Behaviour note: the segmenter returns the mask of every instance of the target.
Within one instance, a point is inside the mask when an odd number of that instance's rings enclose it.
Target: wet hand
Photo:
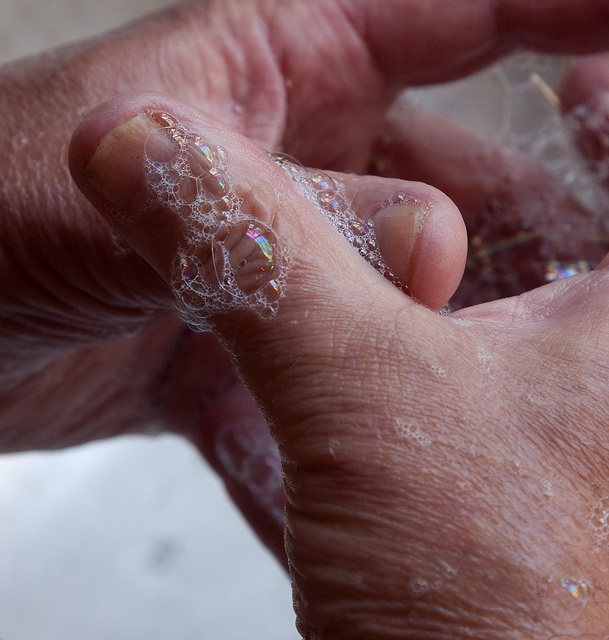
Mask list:
[[[78,185],[121,236],[156,270],[189,325],[214,329],[268,420],[281,454],[287,500],[287,548],[300,630],[306,638],[464,637],[553,639],[573,635],[599,640],[607,634],[609,567],[603,553],[607,532],[608,500],[605,369],[608,362],[606,308],[609,285],[606,269],[556,282],[522,295],[443,315],[417,303],[380,273],[338,222],[367,221],[366,208],[351,208],[342,216],[328,220],[327,200],[319,196],[311,173],[289,162],[277,161],[210,116],[159,96],[141,95],[114,100],[91,113],[73,139],[71,166]],[[417,202],[438,230],[417,239],[433,255],[459,230],[460,216],[450,201],[429,187],[397,181],[332,174],[339,194],[353,191],[352,182],[409,216]],[[465,237],[451,252],[453,265],[463,264]]]
[[[64,159],[71,133],[84,112],[114,94],[145,89],[160,91],[194,104],[268,151],[282,147],[309,166],[333,170],[360,170],[367,166],[383,115],[398,86],[449,79],[483,65],[516,44],[556,51],[594,51],[607,46],[606,9],[599,2],[564,2],[556,7],[551,21],[541,3],[460,5],[451,11],[430,4],[420,13],[421,3],[396,2],[384,12],[368,2],[307,4],[216,2],[174,8],[114,34],[6,67],[1,74],[4,125],[1,163],[4,168],[1,291],[3,353],[0,445],[4,450],[63,446],[144,428],[173,429],[193,439],[227,481],[235,497],[274,549],[281,555],[281,524],[276,516],[282,500],[264,421],[213,336],[187,333],[173,310],[166,275],[129,246],[100,219],[72,185]],[[389,213],[386,237],[402,238],[403,244],[386,247],[385,259],[420,299],[431,307],[441,306],[458,280],[462,250],[457,242],[444,263],[439,249],[459,226],[451,205],[434,191],[410,185],[347,181],[345,187],[360,195],[362,216],[370,215],[397,193],[409,196],[427,211],[416,242],[412,240],[413,217],[397,216],[408,224],[396,224]],[[244,461],[244,441],[261,452],[262,472],[272,480],[260,490]],[[382,223],[376,233],[382,243]]]

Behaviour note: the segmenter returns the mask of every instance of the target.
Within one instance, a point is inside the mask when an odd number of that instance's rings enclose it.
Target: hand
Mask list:
[[[363,168],[378,121],[394,89],[375,65],[344,11],[331,4],[306,5],[307,38],[294,38],[292,12],[300,16],[302,9],[269,3],[211,2],[173,8],[111,35],[3,67],[0,76],[3,126],[0,161],[4,178],[1,199],[3,218],[0,271],[1,344],[0,451],[63,447],[131,431],[172,429],[191,438],[226,481],[233,496],[276,555],[283,557],[283,495],[275,466],[276,451],[267,433],[266,423],[236,375],[229,359],[211,335],[194,336],[178,321],[158,275],[105,224],[72,185],[65,160],[69,138],[81,115],[108,96],[144,88],[160,90],[202,107],[270,151],[282,144],[311,163],[330,168]],[[439,278],[443,286],[428,295],[425,280],[445,269],[431,261],[431,268],[410,279],[411,289],[432,306],[442,305],[457,282],[458,272]],[[260,487],[241,466],[243,450],[257,449],[268,483]],[[337,68],[349,68],[354,61],[358,63],[339,85],[327,75]],[[408,267],[408,255],[398,248],[396,272]],[[321,17],[333,25],[330,33],[318,31]],[[301,51],[317,41],[316,55]],[[355,13],[364,16],[365,4]]]
[[[301,632],[308,638],[480,637],[554,639],[573,636],[602,640],[609,630],[608,566],[603,549],[609,531],[605,370],[608,361],[606,307],[609,284],[606,268],[557,282],[522,295],[442,316],[414,302],[372,270],[323,220],[316,205],[260,149],[208,115],[164,97],[145,94],[115,99],[94,111],[79,128],[72,143],[71,168],[78,185],[111,224],[169,285],[190,322],[208,321],[231,354],[271,426],[282,456],[287,494],[287,546]],[[172,168],[197,168],[198,156],[192,142],[197,135],[228,152],[225,176],[233,202],[244,200],[241,212],[220,222],[219,213],[188,203],[189,177],[161,182]],[[272,272],[286,287],[272,318],[259,318],[251,296],[238,303],[219,291],[222,270],[233,268],[237,282],[247,283],[250,266],[261,264],[257,245],[247,240],[245,224],[260,225],[275,254],[288,253],[289,263],[276,262]],[[366,215],[358,189],[385,203],[396,193],[427,203],[430,223],[439,213],[440,227],[457,224],[451,204],[423,185],[332,174],[354,198],[356,212]],[[207,276],[200,280],[195,298],[187,298],[192,275],[183,262],[176,272],[176,254],[189,257]],[[197,185],[206,195],[204,201],[220,207],[203,171]],[[463,259],[464,246],[451,252],[455,266]],[[226,253],[210,253],[208,242],[221,249]],[[428,246],[433,233],[418,240]]]
[[[72,127],[84,111],[115,93],[153,88],[199,106],[268,150],[282,146],[307,164],[332,169],[363,169],[384,110],[399,84],[447,80],[481,65],[518,43],[555,51],[593,51],[607,46],[605,9],[597,2],[561,3],[550,22],[542,5],[469,8],[461,4],[453,13],[430,6],[431,23],[423,13],[414,19],[412,3],[395,3],[395,10],[382,13],[364,3],[354,3],[346,9],[333,4],[308,2],[307,7],[223,2],[177,8],[114,35],[3,69],[4,157],[2,263],[3,352],[2,449],[62,446],[155,425],[180,431],[193,439],[223,474],[260,529],[266,523],[262,536],[279,550],[278,524],[251,478],[233,477],[218,457],[218,434],[222,433],[222,455],[240,454],[231,433],[244,432],[258,444],[261,419],[213,338],[186,334],[169,309],[166,286],[153,269],[121,243],[72,189],[62,158]],[[448,203],[429,189],[419,194],[438,204],[419,235],[416,254],[424,268],[419,282],[414,272],[407,284],[429,306],[438,306],[458,280],[459,247],[445,264],[437,263],[437,249],[456,220]],[[427,284],[443,282],[442,296]],[[453,20],[462,20],[468,29],[453,29]],[[374,182],[370,191],[387,189]],[[423,247],[432,249],[428,260]]]

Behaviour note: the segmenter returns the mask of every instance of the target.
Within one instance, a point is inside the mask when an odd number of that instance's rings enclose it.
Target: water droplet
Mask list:
[[[417,578],[410,581],[409,585],[409,589],[412,594],[419,596],[428,591],[429,585],[426,580],[421,578]]]
[[[588,580],[571,577],[554,577],[547,580],[542,605],[542,615],[549,620],[565,623],[578,620],[593,597],[594,590],[592,585]]]

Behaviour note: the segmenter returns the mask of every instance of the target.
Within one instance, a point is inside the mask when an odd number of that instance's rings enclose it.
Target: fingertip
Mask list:
[[[460,212],[450,199],[442,194],[438,193],[434,195],[430,213],[426,216],[413,251],[409,281],[412,296],[433,310],[437,310],[445,306],[459,285],[464,271],[467,252],[467,232]]]
[[[97,106],[82,119],[73,133],[69,146],[68,157],[69,168],[73,178],[79,187],[86,192],[90,190],[84,177],[85,169],[106,134],[121,122],[135,115],[130,108],[136,96],[117,96]]]
[[[68,165],[73,179],[79,188],[90,198],[95,194],[86,178],[86,169],[91,159],[108,133],[123,123],[146,111],[173,109],[177,113],[190,112],[187,106],[162,94],[154,92],[137,92],[135,93],[121,94],[101,103],[84,116],[73,132],[68,151]]]
[[[456,289],[462,277],[467,253],[467,234],[461,214],[452,201],[441,192],[424,184],[410,183],[407,189],[409,196],[402,196],[399,203],[384,207],[374,215],[374,223],[381,253],[388,266],[408,288],[410,295],[419,302],[433,310],[441,309],[448,301]]]

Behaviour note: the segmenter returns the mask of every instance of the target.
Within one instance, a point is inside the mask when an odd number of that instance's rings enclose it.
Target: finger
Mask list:
[[[405,100],[399,100],[391,111],[377,149],[376,169],[383,175],[412,178],[432,184],[450,196],[462,212],[470,236],[469,256],[464,278],[451,304],[455,308],[520,294],[545,283],[573,269],[591,269],[602,260],[607,248],[600,220],[574,198],[568,187],[532,158],[506,146],[500,146],[493,141],[447,119],[414,106]]]
[[[429,189],[425,184],[367,176],[332,172],[326,173],[316,169],[303,169],[303,179],[308,180],[318,188],[334,190],[337,206],[350,208],[361,221],[373,224],[375,238],[381,258],[389,268],[392,275],[397,277],[397,285],[403,287],[413,298],[434,310],[441,309],[454,292],[461,278],[464,257],[465,231],[461,216],[442,194]],[[428,215],[433,209],[434,215]]]
[[[538,585],[549,583],[543,566],[556,562],[556,540],[538,556],[532,542],[563,518],[562,511],[551,512],[522,534],[519,520],[512,530],[513,502],[499,504],[509,529],[497,529],[497,504],[505,495],[503,482],[489,481],[489,463],[495,447],[499,466],[491,466],[491,475],[504,467],[507,452],[535,450],[530,463],[538,459],[537,443],[531,443],[527,408],[513,425],[503,403],[513,403],[512,386],[505,397],[496,395],[488,382],[503,361],[503,352],[489,365],[499,328],[501,345],[527,352],[526,332],[511,332],[501,323],[455,323],[414,303],[382,277],[328,223],[317,197],[250,143],[208,117],[176,103],[144,97],[113,102],[112,116],[104,119],[108,104],[75,134],[71,166],[76,179],[105,215],[171,285],[183,314],[192,326],[212,326],[230,352],[268,420],[281,449],[287,494],[287,542],[303,634],[322,638],[361,637],[392,638],[412,631],[447,637],[461,631],[500,638],[511,628],[543,636],[563,600],[553,599],[550,614],[539,613],[545,601]],[[565,554],[576,551],[577,574],[591,567],[577,539]],[[466,469],[467,486],[455,505],[453,487]],[[492,575],[489,591],[480,601],[478,584]],[[178,261],[169,256],[165,245],[174,243]],[[524,490],[519,505],[530,504],[532,494]],[[491,398],[480,415],[479,395]],[[217,192],[220,174],[229,189]],[[527,580],[524,596],[513,586]],[[196,173],[196,190],[187,179]],[[173,115],[160,115],[161,106]],[[413,428],[424,424],[424,434]]]
[[[609,13],[606,5],[598,0],[560,0],[548,11],[546,2],[521,0],[472,0],[451,4],[440,0],[422,3],[417,0],[390,0],[379,10],[378,3],[367,0],[351,0],[339,4],[323,2],[307,3],[308,11],[300,13],[297,23],[292,22],[292,5],[273,5],[269,15],[270,31],[277,34],[276,48],[287,83],[288,119],[283,144],[289,153],[314,166],[360,172],[382,119],[385,108],[393,98],[396,87],[433,84],[463,76],[516,48],[525,48],[554,53],[581,53],[609,49]],[[307,32],[306,41],[299,36]]]
[[[415,0],[392,0],[384,4],[381,12],[376,4],[362,0],[352,0],[347,6],[356,28],[361,29],[378,64],[393,75],[402,77],[408,85],[445,81],[466,73],[513,48],[525,48],[551,53],[583,53],[603,50],[609,46],[607,27],[609,23],[609,9],[604,2],[597,0],[561,0],[553,3],[551,12],[543,0],[510,0],[490,1],[470,0],[459,3],[447,3],[440,0],[425,3],[424,8]]]
[[[67,48],[53,55],[58,75],[49,80],[47,55],[23,62],[4,74],[2,102],[7,124],[2,135],[2,164],[6,167],[2,209],[20,213],[7,218],[12,253],[2,274],[3,307],[16,344],[39,342],[46,356],[50,341],[58,348],[129,335],[141,328],[149,311],[163,305],[162,293],[153,300],[127,297],[131,275],[139,281],[156,277],[145,264],[113,242],[106,227],[93,218],[86,204],[72,192],[61,157],[76,116],[108,96],[145,87],[164,89],[196,103],[270,149],[282,144],[315,165],[362,168],[393,84],[407,77],[417,83],[414,70],[428,63],[429,82],[454,55],[447,43],[455,41],[455,34],[435,27],[467,16],[487,16],[487,4],[455,10],[432,5],[428,16],[413,12],[411,2],[396,4],[396,23],[388,26],[385,12],[370,12],[366,4],[354,4],[351,15],[326,2],[306,4],[298,39],[292,31],[294,6],[270,4],[258,22],[242,4],[199,3],[169,10],[95,42]],[[564,48],[598,47],[598,33],[604,33],[602,10],[594,3],[578,3],[576,10],[564,1],[550,20],[537,5],[510,5],[493,15],[502,16],[500,38],[488,32],[488,49],[498,52],[510,37],[519,42],[518,29],[548,37],[559,35],[560,25],[568,24],[570,34],[564,34]],[[30,159],[41,131],[45,130],[45,150],[34,167]],[[393,56],[405,40],[417,42],[407,56]],[[486,54],[468,51],[467,60],[479,60]],[[202,77],[201,67],[222,71]],[[372,29],[352,30],[369,19]],[[392,53],[379,47],[384,37]],[[475,20],[477,34],[485,19]],[[35,87],[36,100],[30,99],[29,89]],[[456,64],[456,74],[468,67]],[[69,100],[61,93],[69,87]],[[442,47],[430,46],[441,39]]]
[[[569,112],[576,107],[596,100],[609,90],[609,57],[605,55],[593,55],[574,58],[567,64],[559,89],[562,111]]]
[[[344,463],[332,461],[330,439],[338,438],[346,450],[339,457],[347,464],[358,457],[347,453],[355,441],[371,438],[364,425],[368,400],[362,392],[370,383],[382,393],[384,376],[398,372],[398,361],[408,369],[422,367],[417,354],[404,347],[410,338],[431,343],[440,316],[413,302],[375,270],[350,244],[328,225],[318,198],[247,140],[206,115],[160,97],[121,98],[93,113],[76,134],[72,144],[71,169],[78,184],[116,229],[156,269],[175,292],[177,306],[192,327],[212,327],[235,360],[244,379],[270,423],[281,452],[292,506],[292,539],[302,527],[302,509],[313,514],[324,508],[313,469],[321,465],[331,493],[341,486],[340,474],[331,473]],[[453,207],[430,188],[429,218],[439,206]],[[309,561],[292,548],[291,562],[306,571]],[[399,334],[399,354],[378,336]],[[357,354],[378,352],[381,372],[376,361],[360,360]],[[400,317],[411,334],[406,338],[394,318]],[[319,553],[317,533],[310,540]],[[417,196],[423,200],[423,187]]]
[[[323,206],[334,215],[351,215],[370,221],[375,233],[368,243],[365,229],[353,227],[351,223],[336,219],[334,223],[337,228],[348,227],[345,232],[371,263],[378,262],[387,254],[389,262],[408,289],[417,299],[434,308],[440,308],[452,293],[460,278],[464,257],[464,229],[458,211],[443,195],[423,185],[371,178],[361,178],[335,175],[336,181],[323,173],[305,170],[289,161],[300,173],[297,181],[300,189],[306,189],[329,201]],[[105,106],[100,115],[88,119],[75,138],[71,152],[73,170],[80,186],[91,199],[103,208],[111,207],[113,222],[128,238],[134,226],[148,231],[138,236],[138,251],[145,256],[155,256],[150,261],[167,281],[171,280],[171,262],[188,230],[190,216],[189,205],[201,194],[220,198],[225,208],[231,208],[224,174],[213,169],[197,182],[191,169],[189,178],[170,188],[179,190],[186,219],[178,217],[164,203],[162,198],[155,198],[142,162],[135,168],[137,189],[130,174],[125,181],[122,194],[118,194],[118,182],[113,195],[120,203],[118,209],[99,196],[83,179],[82,168],[98,146],[96,157],[103,159],[107,152],[99,139],[117,117],[113,107]],[[139,155],[133,156],[139,161],[145,155],[154,162],[171,161],[179,143],[149,135],[150,118],[142,116],[134,121],[132,136],[139,137]],[[197,271],[201,270],[200,277],[209,283],[216,277],[218,265],[214,263],[212,238],[207,238],[208,255],[204,264],[197,258]],[[135,99],[118,101],[121,105],[120,117],[143,109],[141,102]],[[268,211],[273,205],[263,201],[254,203],[264,223],[271,223]],[[167,230],[164,246],[158,246],[158,228]],[[107,141],[115,142],[117,135],[113,131],[105,140],[110,153],[117,155]],[[147,215],[147,206],[155,209],[155,215]],[[151,106],[161,99],[147,98]],[[393,274],[391,268],[382,269],[388,276]],[[246,199],[244,205],[250,208],[254,205]],[[228,245],[236,238],[227,238]],[[236,144],[229,137],[229,144]]]
[[[221,382],[231,370],[227,367],[213,365],[220,356],[214,357],[207,340],[202,341],[195,336],[188,340],[174,358],[180,365],[169,377],[164,390],[169,402],[165,409],[165,422],[191,439],[224,480],[231,495],[260,537],[281,561],[285,563],[282,534],[284,494],[281,486],[276,447],[270,442],[266,422],[253,409],[251,399],[235,381]],[[326,176],[341,192],[345,202],[349,202],[361,219],[374,219],[381,250],[397,273],[408,281],[413,293],[421,297],[427,304],[441,306],[457,284],[463,261],[463,228],[460,216],[450,202],[425,186],[388,180],[334,174],[332,178]],[[72,148],[72,165],[84,166],[104,133],[112,124],[101,115],[81,130],[80,144],[76,141]],[[143,235],[154,240],[153,245],[140,244],[148,255],[156,253],[152,263],[156,266],[171,260],[158,240],[156,223],[137,218],[136,226],[148,229]],[[200,401],[193,402],[193,396],[207,387],[220,390],[214,392],[212,408]],[[122,229],[126,217],[119,211],[119,220],[113,217],[118,211],[114,208],[108,212]],[[141,193],[128,189],[125,193],[132,203]],[[146,150],[153,155],[151,139],[147,139]],[[312,176],[319,182],[320,172],[312,171]],[[97,194],[91,194],[94,201],[101,204]],[[413,255],[412,265],[408,264],[408,253]],[[422,245],[416,253],[412,249],[415,244]],[[118,115],[110,109],[111,119]],[[216,377],[206,384],[207,376]],[[164,241],[172,236],[165,233]],[[431,262],[428,269],[424,261]],[[127,233],[133,235],[132,227]]]
[[[126,240],[154,267],[174,292],[175,302],[187,322],[196,329],[213,328],[237,360],[246,381],[267,416],[281,415],[287,424],[299,425],[308,406],[303,397],[296,402],[293,393],[302,394],[301,386],[277,393],[294,374],[298,377],[314,365],[315,392],[320,392],[334,375],[335,357],[340,361],[362,348],[361,340],[374,340],[373,336],[356,330],[371,322],[384,332],[392,330],[384,321],[390,310],[413,317],[413,328],[422,317],[430,328],[434,314],[404,296],[328,225],[318,199],[254,145],[220,123],[181,104],[160,97],[144,96],[120,98],[98,108],[76,132],[71,149],[71,168],[78,185]],[[429,206],[428,219],[444,206],[444,215],[458,215],[452,204],[433,189],[417,185],[417,196]],[[424,224],[416,244],[422,243],[427,230]],[[440,244],[441,229],[432,230]],[[345,375],[358,375],[359,366],[350,374],[346,367]],[[317,361],[328,364],[318,371]]]
[[[316,352],[326,362],[332,342],[329,335],[311,339],[313,329],[322,326],[333,333],[338,325],[356,326],[366,318],[383,325],[381,309],[391,305],[415,317],[431,313],[408,299],[374,269],[329,226],[318,205],[290,176],[254,145],[216,121],[181,104],[160,97],[144,96],[120,98],[94,112],[76,132],[71,149],[71,168],[77,184],[128,242],[153,266],[174,291],[177,304],[188,323],[198,328],[212,326],[235,352],[245,356],[248,383],[253,385],[263,406],[293,411],[290,400],[271,393],[260,365],[275,381],[293,368],[294,361],[309,361]],[[429,219],[442,207],[457,215],[451,203],[430,188],[428,192]],[[255,352],[268,348],[265,364],[256,365]],[[425,237],[424,225],[417,244]],[[423,186],[416,195],[423,200]]]

